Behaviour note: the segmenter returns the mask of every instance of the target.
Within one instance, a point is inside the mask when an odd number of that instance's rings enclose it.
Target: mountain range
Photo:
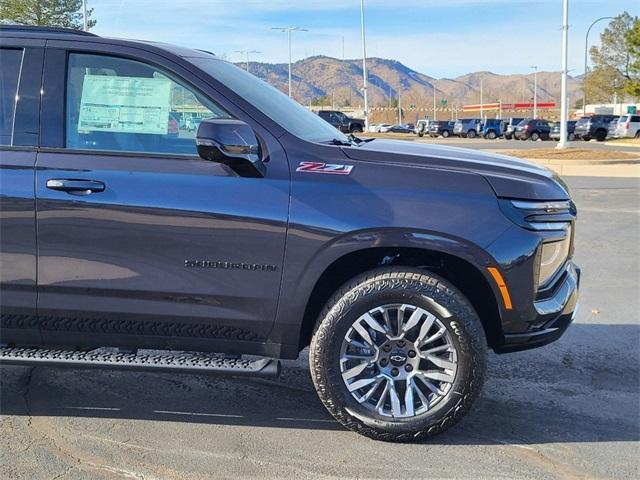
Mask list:
[[[437,103],[446,98],[449,106],[480,103],[480,88],[482,83],[483,103],[502,101],[504,103],[529,102],[533,100],[534,74],[499,75],[486,71],[470,73],[454,78],[437,79],[416,71],[397,61],[375,57],[367,59],[369,103],[373,108],[395,104],[399,92],[403,106],[431,107],[433,103],[433,93],[435,88]],[[342,60],[325,56],[313,56],[292,63],[292,81],[294,98],[304,104],[316,103],[333,104],[337,106],[362,105],[362,60]],[[277,64],[249,62],[249,71],[285,92],[288,91],[288,64]],[[537,72],[538,102],[559,102],[561,76],[559,72]],[[568,97],[571,105],[581,94],[579,78],[568,77]],[[238,63],[244,68],[246,63]]]

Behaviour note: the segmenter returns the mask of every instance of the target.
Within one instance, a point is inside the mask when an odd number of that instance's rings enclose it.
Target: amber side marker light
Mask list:
[[[488,270],[491,275],[496,283],[499,289],[503,299],[504,305],[507,310],[512,310],[512,304],[509,292],[507,287],[501,274],[497,268],[493,267],[489,267]]]

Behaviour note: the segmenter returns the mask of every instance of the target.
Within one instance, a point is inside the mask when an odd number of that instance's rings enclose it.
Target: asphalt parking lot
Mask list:
[[[342,429],[324,410],[314,391],[304,358],[287,363],[279,380],[238,380],[213,377],[95,370],[56,370],[47,368],[3,367],[0,371],[0,471],[6,479],[85,479],[108,478],[172,479],[229,478],[428,478],[508,479],[587,478],[631,479],[640,477],[640,300],[640,184],[638,179],[568,177],[579,209],[575,260],[583,267],[581,307],[575,323],[559,342],[536,350],[508,355],[490,355],[487,385],[473,412],[459,425],[426,444],[408,445],[377,443]]]
[[[554,148],[558,143],[554,141],[528,141],[497,139],[492,140],[480,138],[468,139],[469,138],[451,137],[446,138],[440,137],[433,138],[428,136],[422,137],[412,134],[376,134],[377,137],[399,139],[429,143],[433,143],[464,148],[495,150],[523,150],[541,148]],[[588,142],[582,141],[571,142],[571,147],[599,150],[613,150],[640,153],[640,145],[634,145],[624,144],[617,142],[599,142],[592,140]],[[367,136],[364,132],[361,136]]]

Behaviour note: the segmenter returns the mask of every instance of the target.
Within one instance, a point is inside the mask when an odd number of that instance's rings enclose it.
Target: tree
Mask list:
[[[83,27],[82,0],[0,0],[0,19],[26,25],[55,26],[81,30]],[[94,9],[87,9],[87,25],[89,29],[95,25],[97,21],[89,19]]]
[[[631,53],[626,39],[629,33],[633,28],[638,19],[633,17],[627,12],[623,12],[612,20],[600,36],[601,40],[601,47],[593,46],[590,50],[590,55],[594,67],[586,76],[583,83],[583,88],[588,99],[593,102],[609,102],[616,93],[620,99],[624,97],[625,88],[632,78],[631,66],[633,62]]]
[[[629,66],[630,78],[625,87],[627,93],[635,97],[640,97],[640,20],[636,19],[631,30],[625,33],[625,40],[627,44],[630,56],[631,57]]]

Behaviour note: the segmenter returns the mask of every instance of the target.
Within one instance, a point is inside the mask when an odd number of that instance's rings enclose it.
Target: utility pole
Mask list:
[[[83,24],[83,31],[88,31],[88,27],[87,10],[87,0],[82,0],[82,4]]]
[[[342,36],[342,61],[346,60],[345,59],[345,38],[346,37]]]
[[[436,107],[436,89],[434,85],[433,90],[433,120],[437,120]]]
[[[584,62],[584,66],[583,87],[582,85],[583,93],[583,116],[587,115],[586,114],[586,106],[587,102],[586,91],[584,87],[584,83],[587,77],[588,59],[588,39],[591,28],[597,23],[603,20],[608,19],[613,19],[613,17],[604,16],[606,17],[601,17],[592,22],[590,26],[588,27],[585,38]]]
[[[537,73],[538,67],[536,66],[530,66],[531,69],[534,69],[534,84],[533,111],[533,118],[537,120]]]
[[[285,31],[288,35],[288,53],[289,57],[288,68],[288,93],[289,97],[292,97],[292,52],[291,35],[293,31],[307,31],[309,30],[295,26],[289,27],[272,27],[272,30],[277,30],[284,33]]]
[[[569,27],[568,20],[568,13],[569,9],[568,4],[568,0],[563,0],[563,14],[562,37],[562,62],[561,85],[561,98],[560,139],[556,147],[560,149],[566,148],[567,144],[568,130],[567,126],[568,112],[567,84],[568,62],[568,31]]]
[[[242,55],[246,55],[246,66],[245,68],[248,73],[249,71],[249,55],[252,54],[258,54],[262,53],[261,51],[253,50],[237,50],[233,53],[238,53]]]
[[[369,117],[368,104],[367,81],[366,54],[366,43],[365,28],[364,5],[364,0],[361,0],[360,4],[361,16],[361,37],[362,47],[363,79],[363,89],[364,105],[365,127],[365,131],[369,131]]]
[[[399,84],[398,89],[398,124],[401,125],[402,125],[402,114],[401,95],[401,87]]]
[[[481,77],[480,82],[480,115],[481,121],[483,118],[484,111],[483,106],[483,80]]]

